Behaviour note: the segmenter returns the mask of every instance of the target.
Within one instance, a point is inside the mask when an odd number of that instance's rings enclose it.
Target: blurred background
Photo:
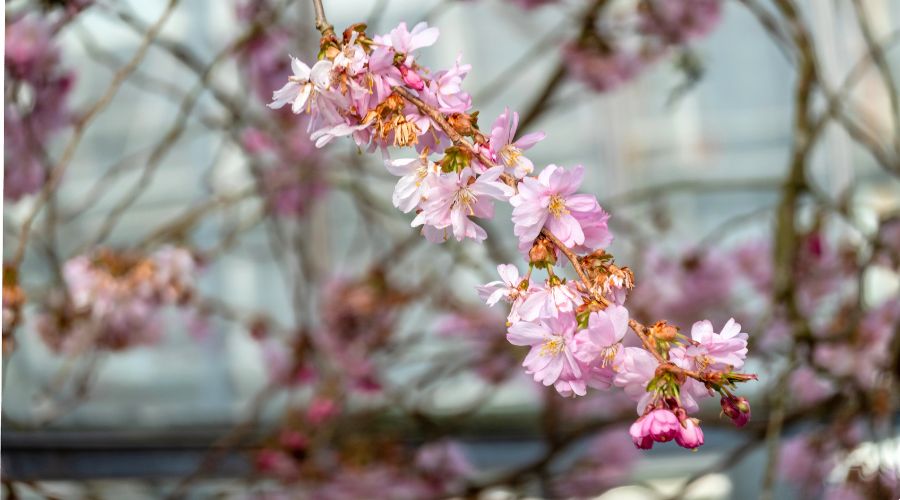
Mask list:
[[[757,498],[765,488],[786,499],[857,493],[859,498],[894,498],[900,457],[896,412],[898,267],[900,195],[896,103],[900,4],[886,0],[799,1],[799,20],[813,39],[819,80],[812,107],[827,120],[803,168],[809,188],[795,214],[805,253],[791,264],[797,286],[812,288],[803,310],[817,334],[879,310],[876,340],[850,335],[834,348],[877,371],[872,383],[846,380],[859,370],[793,335],[763,282],[773,276],[771,237],[797,137],[794,120],[797,46],[781,1],[657,1],[661,9],[685,9],[679,21],[697,29],[650,54],[634,24],[646,1],[610,0],[588,24],[593,1],[438,0],[325,1],[329,19],[338,29],[366,21],[369,34],[386,33],[402,21],[438,26],[442,37],[419,56],[431,68],[448,68],[459,54],[473,69],[464,82],[485,127],[507,107],[523,115],[522,128],[545,131],[548,137],[528,153],[535,165],[586,166],[584,192],[594,193],[611,216],[616,262],[633,267],[638,283],[629,309],[645,323],[665,318],[687,330],[695,319],[710,318],[716,326],[733,316],[752,337],[747,371],[760,374],[743,394],[755,405],[752,425],[736,431],[719,418],[717,404],[703,410],[707,444],[693,453],[667,445],[638,453],[627,439],[634,404],[612,391],[570,401],[533,382],[519,367],[525,352],[505,343],[504,307],[489,308],[478,302],[474,286],[495,279],[495,265],[518,258],[507,207],[499,207],[487,243],[427,244],[391,204],[392,183],[379,154],[365,154],[346,140],[316,150],[306,137],[306,123],[289,112],[264,107],[289,74],[289,54],[311,63],[319,45],[310,3],[303,1],[7,1],[6,5],[3,402],[2,467],[5,498],[400,498],[481,496],[485,498]],[[59,290],[72,286],[68,263],[103,248],[142,257],[177,248],[188,256],[175,297],[146,320],[120,327],[130,335],[154,322],[154,332],[141,340],[65,342],[78,317],[63,311]],[[629,72],[584,42],[594,37],[644,58]],[[397,470],[413,467],[434,490],[397,491]],[[766,437],[772,409],[781,413],[780,442]],[[765,480],[772,454],[782,458],[773,483]],[[21,256],[22,227],[35,217]],[[803,439],[831,435],[829,446]],[[818,462],[789,475],[802,460]]]

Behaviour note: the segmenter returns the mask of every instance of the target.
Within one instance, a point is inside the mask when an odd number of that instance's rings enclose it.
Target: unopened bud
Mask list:
[[[730,418],[737,427],[742,427],[749,421],[751,414],[749,402],[742,397],[723,396],[720,402],[723,413]]]
[[[669,324],[664,320],[662,320],[653,325],[650,330],[652,335],[658,340],[669,342],[676,339],[678,332],[678,328]]]
[[[469,152],[466,150],[456,146],[448,147],[444,152],[444,157],[438,162],[443,172],[459,172],[470,165],[471,160]]]
[[[453,113],[448,116],[447,120],[452,127],[463,136],[473,136],[477,131],[477,118],[465,113]]]
[[[420,91],[424,89],[425,85],[424,81],[418,73],[404,65],[400,65],[399,68],[402,78],[405,84],[409,87],[415,90]]]
[[[551,243],[544,238],[537,238],[529,251],[529,259],[531,264],[539,268],[542,268],[556,263],[556,255]]]

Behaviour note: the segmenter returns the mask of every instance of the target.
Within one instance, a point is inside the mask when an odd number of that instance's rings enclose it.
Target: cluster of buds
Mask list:
[[[90,255],[77,256],[64,263],[63,272],[67,293],[42,313],[38,321],[38,329],[44,339],[53,350],[70,354],[80,353],[89,348],[117,351],[138,345],[155,343],[161,337],[162,329],[160,311],[163,307],[185,305],[193,295],[197,262],[189,251],[173,247],[164,247],[148,255],[102,249]]]
[[[531,348],[522,365],[535,380],[567,397],[586,395],[588,388],[604,389],[619,385],[638,402],[639,419],[632,431],[646,429],[653,440],[674,440],[691,449],[703,443],[698,421],[686,415],[697,410],[697,400],[717,393],[729,394],[736,384],[756,377],[738,373],[747,354],[747,334],[731,319],[718,334],[707,320],[695,323],[689,339],[662,322],[650,330],[631,318],[625,302],[636,281],[630,269],[615,265],[613,257],[605,252],[613,238],[607,223],[609,217],[593,195],[578,193],[585,171],[581,165],[569,169],[550,164],[537,173],[524,152],[545,137],[540,131],[517,138],[518,114],[507,109],[494,121],[489,134],[480,132],[470,96],[461,89],[461,81],[471,68],[458,60],[449,70],[432,71],[418,64],[414,51],[436,42],[439,31],[422,23],[410,30],[403,23],[386,35],[368,38],[362,25],[352,26],[339,41],[330,30],[323,32],[320,60],[311,67],[292,58],[293,75],[285,86],[274,92],[271,108],[289,105],[295,113],[308,113],[316,146],[323,146],[336,137],[351,136],[358,146],[388,154],[388,146],[416,148],[416,157],[385,160],[388,171],[400,177],[393,194],[393,204],[405,213],[416,212],[411,226],[420,227],[427,240],[440,243],[450,238],[484,240],[488,235],[473,219],[492,219],[496,200],[512,204],[511,223],[529,270],[523,275],[514,263],[497,266],[501,279],[479,287],[479,294],[490,306],[504,300],[510,303],[507,341]],[[660,410],[671,413],[679,433],[655,432]],[[568,281],[558,270],[568,261],[579,279]],[[628,345],[624,336],[633,329],[640,347]],[[547,274],[543,280],[534,276],[535,269]],[[644,438],[634,442],[646,448]]]

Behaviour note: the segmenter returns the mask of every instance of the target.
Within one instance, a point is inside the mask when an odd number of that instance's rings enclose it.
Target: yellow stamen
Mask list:
[[[557,194],[551,196],[548,209],[553,216],[558,217],[569,213],[569,211],[565,205],[565,201],[562,197]]]
[[[552,336],[547,338],[541,346],[539,354],[543,356],[550,355],[557,355],[563,350],[565,346],[563,338],[557,335]]]
[[[522,155],[522,151],[518,148],[510,144],[505,146],[500,150],[499,154],[504,164],[508,166],[517,166],[519,162],[519,159]]]

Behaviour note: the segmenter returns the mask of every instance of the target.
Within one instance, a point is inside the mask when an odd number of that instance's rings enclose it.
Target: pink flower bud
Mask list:
[[[631,425],[630,432],[634,444],[639,448],[644,449],[648,449],[652,448],[653,442],[668,442],[677,437],[682,431],[677,417],[672,411],[664,409],[657,409],[641,417]]]
[[[631,425],[629,432],[636,447],[640,449],[651,449],[653,446],[653,440],[650,436],[643,433],[643,427],[642,423],[643,417],[641,417]]]
[[[415,71],[410,71],[406,66],[402,65],[399,68],[401,74],[404,82],[409,87],[419,91],[423,90],[425,86],[424,81]]]
[[[742,427],[750,420],[751,412],[749,403],[744,397],[731,397],[725,396],[720,401],[723,413],[730,418],[737,427]]]
[[[691,449],[695,449],[704,444],[704,436],[698,420],[693,418],[686,418],[681,423],[681,428],[679,433],[675,438],[677,444],[685,448]]]

